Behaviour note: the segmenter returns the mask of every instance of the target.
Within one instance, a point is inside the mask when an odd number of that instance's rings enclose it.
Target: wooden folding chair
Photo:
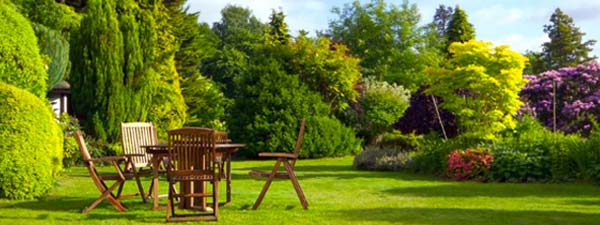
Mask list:
[[[123,155],[131,158],[132,162],[126,170],[134,174],[136,180],[139,184],[139,188],[142,195],[143,202],[146,203],[146,198],[152,194],[153,182],[145,195],[140,180],[140,176],[150,176],[152,173],[152,165],[151,156],[147,154],[145,149],[140,146],[159,144],[158,141],[155,128],[151,122],[129,122],[127,123],[121,123],[121,131],[123,151]]]
[[[295,163],[298,157],[299,151],[301,147],[302,140],[304,132],[305,123],[305,119],[302,119],[295,148],[293,154],[289,153],[279,152],[263,152],[259,153],[259,157],[267,157],[276,158],[277,160],[271,172],[263,171],[258,171],[252,170],[250,173],[251,176],[267,176],[268,178],[261,192],[252,209],[255,210],[259,207],[266,193],[269,188],[271,183],[274,178],[290,179],[294,187],[300,201],[304,209],[308,209],[308,203],[301,188],[296,176],[294,172]],[[283,162],[286,172],[285,173],[281,172],[278,172],[279,168]]]
[[[88,169],[91,178],[98,189],[102,194],[88,206],[83,209],[82,212],[86,213],[90,211],[94,208],[101,202],[106,199],[116,210],[123,212],[128,210],[122,203],[121,200],[124,197],[128,197],[135,196],[141,193],[122,195],[123,186],[126,180],[131,180],[135,177],[133,173],[127,172],[124,171],[120,164],[122,162],[126,164],[131,163],[131,159],[124,156],[112,156],[97,158],[92,158],[89,153],[83,137],[80,131],[76,131],[75,134],[84,162]],[[116,173],[99,173],[95,167],[94,162],[110,162],[115,167]],[[108,180],[113,180],[114,182],[110,187],[104,182]],[[116,193],[113,192],[117,189]]]
[[[216,141],[213,130],[204,128],[182,128],[168,131],[168,139],[169,143],[168,156],[173,165],[167,167],[167,179],[169,182],[169,198],[167,206],[166,222],[177,221],[208,220],[216,221],[218,214],[218,188],[219,178],[217,172],[216,151],[215,147]],[[180,201],[179,206],[186,209],[195,209],[199,213],[175,214],[174,198],[179,198]],[[212,198],[212,211],[206,207],[206,198]],[[208,192],[205,186],[206,181],[212,184],[212,192]],[[174,190],[175,183],[180,183],[180,192],[178,193]]]

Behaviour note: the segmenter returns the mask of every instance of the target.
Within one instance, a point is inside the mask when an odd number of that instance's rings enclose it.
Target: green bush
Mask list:
[[[73,133],[74,132],[81,129],[79,123],[77,119],[68,115],[67,113],[63,113],[59,119],[62,130],[64,134],[63,147],[64,145],[63,152],[63,167],[68,168],[76,164],[81,162],[81,156],[79,147]]]
[[[489,173],[490,179],[498,181],[518,182],[541,181],[560,181],[572,179],[576,178],[576,172],[574,166],[575,161],[570,156],[572,151],[586,144],[585,140],[576,135],[566,135],[560,132],[554,133],[546,129],[538,122],[526,116],[524,120],[519,122],[515,129],[508,130],[503,137],[491,146],[495,160]]]
[[[372,146],[368,146],[368,147],[354,158],[353,166],[358,169],[372,170],[387,171],[397,171],[406,169],[410,167],[411,160],[415,153],[416,152],[408,152],[395,149],[384,148]]]
[[[425,140],[423,135],[417,135],[414,133],[404,134],[398,130],[392,130],[394,131],[384,133],[381,137],[381,140],[377,140],[377,144],[385,148],[392,148],[405,151],[419,151],[423,149],[423,144]]]
[[[321,157],[346,155],[356,152],[359,147],[359,141],[355,138],[352,130],[344,126],[337,120],[329,117],[328,106],[323,102],[319,93],[312,91],[293,74],[287,74],[282,68],[282,64],[279,57],[272,57],[269,52],[252,57],[256,62],[251,63],[247,73],[235,79],[235,102],[229,114],[228,125],[232,139],[248,144],[243,152],[246,156],[255,157],[257,152],[268,151],[293,151],[297,139],[299,120],[307,117],[306,132],[301,153],[301,157]]]
[[[353,108],[348,110],[346,114],[350,121],[354,125],[360,136],[364,137],[368,144],[374,144],[378,136],[390,129],[393,124],[401,118],[404,112],[409,106],[410,93],[401,86],[394,84],[389,84],[384,81],[377,81],[370,79],[365,79],[363,85],[364,92],[358,99],[359,104]]]
[[[0,1],[0,81],[8,83],[29,91],[40,97],[45,97],[47,88],[47,78],[43,60],[40,55],[36,37],[32,27],[28,20],[17,12],[14,5],[5,1]]]
[[[62,160],[63,136],[48,103],[26,91],[0,81],[0,139],[0,175],[0,196],[12,199],[30,199],[43,196],[50,190],[58,173],[61,169]]]
[[[350,154],[356,154],[361,148],[361,141],[355,137],[355,133],[352,129],[345,126],[339,121],[334,118],[323,116],[312,116],[307,118],[305,134],[302,145],[302,150],[299,154],[299,157],[306,158],[316,158],[336,156],[342,156]]]
[[[470,147],[469,144],[459,139],[451,139],[445,140],[437,138],[435,139],[425,140],[423,146],[423,150],[416,153],[411,164],[411,170],[416,172],[429,174],[440,175],[444,175],[446,172],[448,156],[451,152],[457,149],[464,149]]]

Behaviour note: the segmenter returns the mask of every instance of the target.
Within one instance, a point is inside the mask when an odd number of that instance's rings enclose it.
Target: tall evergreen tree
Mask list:
[[[475,32],[472,24],[468,23],[467,14],[457,5],[454,10],[452,17],[448,23],[448,27],[447,27],[445,32],[446,38],[446,46],[445,50],[447,51],[449,46],[454,42],[465,42],[470,40],[475,39]]]
[[[152,120],[161,130],[181,125],[185,116],[185,110],[179,88],[179,79],[174,65],[173,54],[173,46],[170,41],[169,30],[164,19],[166,15],[160,13],[159,5],[150,3],[139,4],[132,0],[90,0],[87,4],[86,13],[81,23],[81,30],[72,33],[71,48],[72,69],[71,74],[72,95],[74,110],[86,129],[102,140],[110,142],[117,141],[120,134],[120,123],[126,121],[143,121]]]
[[[173,27],[173,33],[178,49],[175,55],[176,68],[182,79],[181,87],[187,109],[187,115],[186,126],[210,127],[217,129],[224,129],[224,125],[221,121],[225,114],[225,107],[229,101],[224,98],[219,86],[214,82],[201,74],[200,72],[203,60],[213,56],[217,50],[218,38],[206,23],[198,23],[198,12],[189,12],[189,7],[185,6],[186,0],[168,0],[163,2],[167,7],[170,16],[169,22]]]
[[[544,25],[544,32],[548,34],[550,41],[543,43],[542,58],[544,65],[544,70],[555,69],[567,66],[572,66],[596,59],[594,55],[592,58],[589,54],[592,50],[592,46],[595,44],[596,40],[590,40],[583,42],[582,38],[585,34],[576,27],[572,18],[557,8],[552,15],[550,19],[551,24]]]
[[[436,10],[435,14],[434,15],[433,22],[439,33],[439,37],[442,38],[446,36],[446,30],[451,19],[453,15],[453,9],[452,7],[441,4]]]
[[[269,25],[267,29],[268,33],[267,38],[270,39],[269,41],[276,43],[285,45],[290,42],[291,35],[289,35],[289,30],[287,25],[284,20],[285,20],[285,16],[281,10],[277,11],[273,10],[270,19]]]

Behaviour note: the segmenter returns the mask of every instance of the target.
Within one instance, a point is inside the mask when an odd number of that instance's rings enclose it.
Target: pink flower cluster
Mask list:
[[[465,180],[472,179],[481,180],[485,174],[490,168],[493,161],[493,157],[489,149],[482,149],[478,147],[475,149],[455,150],[448,155],[447,168],[447,174],[448,176],[458,180]]]

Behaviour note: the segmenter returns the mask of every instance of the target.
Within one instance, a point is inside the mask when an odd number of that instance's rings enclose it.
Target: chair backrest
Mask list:
[[[101,190],[105,190],[108,188],[107,187],[102,180],[95,167],[93,162],[89,160],[92,159],[90,154],[85,143],[84,137],[83,137],[82,133],[78,130],[74,132],[76,139],[76,140],[80,149],[81,154],[84,161],[84,164],[87,166],[89,174],[92,179],[97,187]]]
[[[89,161],[91,158],[91,156],[86,146],[84,138],[82,134],[78,129],[74,134],[77,142],[83,159],[85,164],[89,167],[94,167],[93,162]]]
[[[228,133],[221,131],[214,131],[214,135],[216,140],[216,143],[227,143],[231,141],[228,137]]]
[[[132,157],[133,164],[137,167],[143,167],[149,165],[151,158],[141,146],[146,145],[154,145],[158,144],[156,130],[152,123],[148,122],[130,122],[128,123],[121,123],[121,129],[123,152],[125,154],[141,154],[144,156],[136,156]]]
[[[201,128],[187,127],[168,131],[168,142],[169,146],[168,155],[169,159],[174,162],[174,166],[168,167],[167,170],[167,175],[174,171],[177,172],[186,172],[190,171],[195,172],[201,171],[204,173],[214,173],[215,169],[215,147],[216,141],[213,129]]]
[[[304,117],[301,121],[299,131],[296,145],[294,150],[294,154],[297,158],[298,157],[299,151],[301,147],[303,137],[304,133],[305,125],[305,119]],[[295,163],[295,160],[294,161]]]

